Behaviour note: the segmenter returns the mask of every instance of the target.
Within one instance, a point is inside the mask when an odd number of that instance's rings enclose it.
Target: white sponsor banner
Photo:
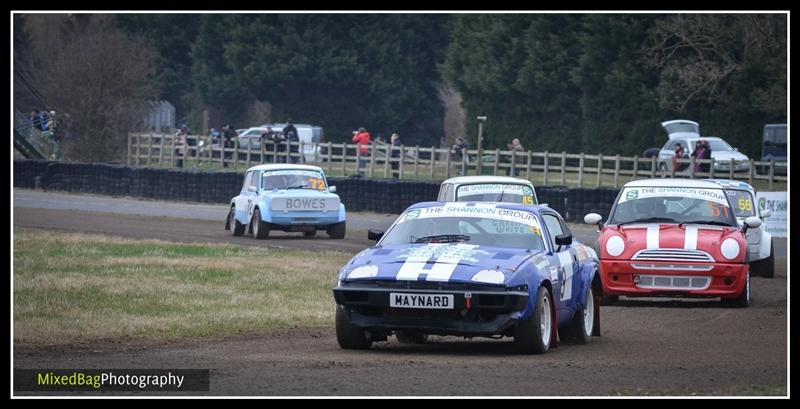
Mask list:
[[[470,185],[462,185],[458,187],[458,196],[462,195],[466,196],[478,194],[497,194],[505,192],[505,193],[521,195],[532,195],[532,191],[530,187],[517,184],[472,184]]]
[[[290,175],[298,175],[317,178],[322,178],[322,174],[320,172],[314,171],[295,169],[288,169],[286,170],[270,170],[262,172],[262,176],[267,176]]]
[[[771,216],[765,219],[766,231],[777,237],[787,237],[788,221],[788,196],[787,192],[757,192],[757,200],[759,212],[767,209],[771,211]]]
[[[449,203],[443,206],[414,209],[404,214],[398,223],[403,223],[410,220],[418,219],[442,217],[473,218],[483,218],[513,222],[524,224],[529,226],[536,227],[535,231],[540,231],[541,227],[538,220],[534,214],[526,211],[498,208],[494,205],[483,204],[479,203],[472,206],[468,206],[458,203]]]
[[[729,203],[722,189],[709,189],[678,187],[643,187],[639,188],[625,188],[622,195],[620,196],[619,203],[646,198],[657,197],[687,197],[704,200],[712,201],[723,205],[729,208]]]

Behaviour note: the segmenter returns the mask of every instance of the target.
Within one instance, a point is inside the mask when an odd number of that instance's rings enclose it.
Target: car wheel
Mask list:
[[[427,342],[428,336],[425,334],[415,332],[407,331],[396,331],[396,337],[399,343],[404,344],[423,344]]]
[[[774,264],[774,245],[771,241],[770,246],[770,254],[767,258],[760,260],[751,263],[751,271],[753,271],[755,275],[757,275],[768,278],[774,278],[775,267]]]
[[[337,223],[332,225],[327,228],[327,232],[331,239],[342,239],[345,237],[346,229],[346,223],[344,220],[343,222]]]
[[[316,234],[316,230],[311,230],[313,231],[309,231],[303,232],[303,236],[306,237],[314,237]]]
[[[595,315],[594,294],[594,289],[590,286],[586,305],[585,309],[576,311],[574,316],[567,329],[567,339],[569,339],[576,343],[583,344],[589,343],[595,330],[597,323]]]
[[[749,270],[746,275],[746,282],[745,287],[739,296],[732,298],[721,298],[721,304],[726,307],[741,308],[748,307],[750,303],[750,275]]]
[[[371,346],[373,341],[364,330],[357,326],[352,324],[347,317],[343,307],[337,306],[335,321],[337,342],[342,349],[369,349]]]
[[[235,214],[235,207],[232,207],[229,213],[229,229],[232,236],[240,236],[244,233],[245,225],[241,223],[236,219]]]
[[[541,286],[538,291],[534,310],[531,318],[518,324],[515,329],[514,338],[514,343],[516,348],[519,353],[528,354],[541,354],[547,352],[551,344],[553,331],[553,318],[551,306],[551,296],[549,291],[546,287]]]
[[[268,237],[269,233],[269,228],[267,224],[262,220],[259,209],[255,209],[251,222],[252,228],[252,234],[255,239],[263,239]]]

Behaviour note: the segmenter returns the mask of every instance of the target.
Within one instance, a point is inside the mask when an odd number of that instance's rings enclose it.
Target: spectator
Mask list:
[[[452,147],[453,154],[455,155],[455,160],[461,162],[461,170],[459,171],[459,175],[462,176],[466,175],[466,163],[468,160],[467,155],[467,151],[469,147],[467,141],[462,137],[458,137],[455,144]]]
[[[40,114],[38,110],[32,110],[30,116],[30,122],[32,127],[38,131],[42,130],[41,129],[41,122],[39,117],[39,113]]]
[[[299,139],[298,132],[296,128],[293,124],[291,119],[287,119],[287,125],[283,129],[284,136],[286,145],[290,154],[290,159],[291,163],[298,163],[299,157],[297,154],[299,150]]]
[[[174,153],[175,157],[175,166],[182,169],[187,147],[186,134],[183,129],[179,129],[176,133],[174,137],[174,141],[175,149]]]
[[[685,158],[685,152],[681,144],[677,142],[675,149],[674,155],[672,161],[673,165],[673,169],[677,172],[683,171],[688,165],[687,163],[682,163],[678,160]]]
[[[707,140],[703,140],[703,159],[711,159],[711,149],[710,144]],[[702,167],[704,173],[705,172],[710,172],[710,168],[711,164],[710,162],[708,163],[704,163]]]
[[[524,153],[524,149],[520,142],[518,138],[513,138],[512,143],[507,145],[508,149],[512,152],[511,158],[511,162],[513,169],[513,176],[519,176],[520,170],[518,164],[520,160],[519,157],[521,157],[520,153]],[[511,167],[507,171],[507,175],[512,175]]]
[[[695,172],[702,172],[702,167],[700,162],[699,164],[699,160],[703,158],[705,154],[703,144],[699,139],[695,144],[695,148],[691,155],[696,160],[694,168]]]
[[[228,124],[222,128],[223,148],[227,149],[235,147],[235,141],[236,135],[235,131],[232,126]],[[223,168],[227,168],[227,162],[231,157],[231,153],[223,151]]]
[[[399,178],[399,165],[400,151],[399,147],[402,146],[402,141],[397,133],[393,133],[390,138],[391,148],[391,158],[393,158],[391,163],[392,171],[392,178]],[[399,159],[393,159],[397,157]]]
[[[360,127],[357,133],[353,137],[351,141],[358,144],[359,159],[358,164],[358,171],[359,175],[364,175],[364,171],[366,160],[365,159],[369,152],[369,145],[371,141],[371,137],[364,127]]]
[[[48,121],[48,115],[47,111],[40,111],[39,116],[39,120],[40,130],[44,132],[44,131],[48,131],[49,129],[47,125]]]

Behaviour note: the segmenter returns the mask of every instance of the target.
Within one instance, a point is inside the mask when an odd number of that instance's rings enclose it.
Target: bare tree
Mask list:
[[[658,88],[661,106],[683,113],[691,102],[701,100],[708,102],[724,102],[727,97],[727,91],[733,77],[747,70],[749,64],[763,64],[765,58],[773,59],[786,51],[786,21],[784,16],[772,14],[681,14],[659,21],[644,55],[644,62],[649,66],[660,70],[661,80]],[[782,87],[780,81],[764,81],[769,87],[754,91],[754,102],[766,105],[785,94],[785,81]],[[781,78],[780,68],[786,64],[776,64],[775,78]]]
[[[115,27],[113,16],[105,15],[75,16],[29,15],[26,20],[27,30],[32,33],[37,82],[52,108],[58,111],[59,127],[63,142],[64,156],[70,159],[90,161],[119,161],[125,151],[127,132],[137,128],[143,119],[147,100],[156,97],[155,63],[156,53],[140,39],[131,37]]]
[[[465,111],[462,106],[463,99],[460,93],[450,84],[439,84],[437,87],[437,95],[444,109],[444,127],[445,137],[444,146],[449,147],[455,144],[456,137],[466,137],[465,130],[465,122],[466,118]]]

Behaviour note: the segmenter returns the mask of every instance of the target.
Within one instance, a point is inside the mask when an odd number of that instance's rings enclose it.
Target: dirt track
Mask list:
[[[123,342],[79,347],[69,350],[31,350],[15,344],[14,368],[78,368],[82,367],[137,368],[210,368],[212,395],[582,395],[633,394],[713,394],[768,393],[787,386],[787,295],[786,240],[776,242],[776,275],[774,279],[752,278],[752,307],[745,309],[720,308],[716,301],[624,300],[620,306],[602,307],[602,336],[589,345],[563,345],[541,356],[515,356],[510,339],[500,340],[437,338],[429,345],[409,346],[390,341],[376,344],[371,351],[345,351],[338,348],[333,328],[287,330],[255,337],[166,345],[136,345]],[[370,244],[364,231],[349,231],[346,240],[329,240],[323,236],[312,240],[289,237],[264,241],[226,236],[219,222],[15,207],[14,226],[102,233],[134,237],[181,241],[228,242],[251,245],[272,245],[357,252]],[[592,229],[577,228],[578,239],[588,240]]]

